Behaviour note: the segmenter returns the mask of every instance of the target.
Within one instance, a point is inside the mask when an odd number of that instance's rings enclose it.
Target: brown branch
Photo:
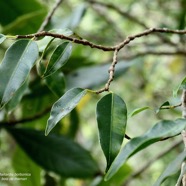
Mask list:
[[[152,164],[165,155],[175,148],[181,144],[182,144],[182,140],[179,140],[181,141],[176,142],[166,149],[162,151],[157,155],[151,159],[142,167],[131,175],[125,182],[122,186],[127,186],[129,183],[130,182],[135,178],[141,176],[139,175],[143,174],[143,172],[147,170]]]
[[[48,13],[43,22],[38,30],[38,32],[40,32],[44,30],[47,25],[50,21],[56,10],[60,5],[61,4],[63,0],[56,0],[56,2],[54,6],[49,13]]]
[[[136,39],[141,37],[149,35],[153,33],[164,33],[175,34],[179,34],[181,35],[186,34],[186,30],[173,30],[165,28],[150,28],[140,33],[133,35],[129,36],[124,40],[118,44],[114,46],[106,46],[98,45],[84,39],[79,39],[72,37],[66,36],[62,34],[59,34],[48,32],[45,31],[33,34],[25,35],[17,35],[16,37],[17,39],[22,38],[32,38],[37,37],[35,38],[46,36],[50,36],[54,38],[57,38],[67,40],[73,42],[77,44],[82,44],[80,45],[88,46],[92,48],[96,48],[100,50],[107,51],[114,51],[113,61],[111,67],[110,65],[109,74],[109,78],[104,88],[97,91],[97,93],[102,93],[100,92],[108,91],[110,85],[113,80],[115,68],[115,66],[117,63],[117,55],[119,51],[131,42]]]
[[[116,48],[114,52],[113,59],[113,61],[110,67],[109,68],[108,73],[109,71],[109,78],[106,84],[105,83],[105,87],[95,92],[98,94],[101,93],[105,91],[109,91],[109,89],[110,85],[114,78],[115,67],[117,63],[117,55],[119,50]]]

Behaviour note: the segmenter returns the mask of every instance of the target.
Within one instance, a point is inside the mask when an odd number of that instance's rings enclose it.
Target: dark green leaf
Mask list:
[[[145,110],[150,109],[150,107],[141,107],[143,108],[138,108],[133,111],[129,114],[129,117],[131,117]]]
[[[100,140],[101,146],[107,161],[107,169],[108,169],[120,150],[123,139],[125,135],[125,131],[127,119],[127,110],[125,102],[118,96],[112,93],[109,94],[105,96],[98,102],[96,112],[98,125]]]
[[[161,121],[155,125],[143,135],[142,136],[131,139],[121,150],[115,159],[110,168],[105,176],[105,180],[109,180],[119,169],[127,160],[129,158],[141,150],[154,143],[168,137],[172,137],[178,135],[186,126],[186,120],[184,119],[178,119],[174,121],[165,120]]]
[[[85,95],[87,92],[88,91],[80,88],[73,88],[65,93],[57,102],[55,102],[51,110],[50,118],[48,120],[45,133],[47,136],[49,133],[61,119],[73,110],[80,101]]]
[[[56,72],[50,76],[46,77],[45,80],[46,83],[49,88],[57,97],[61,97],[64,93],[65,89],[65,83],[64,76],[62,72],[58,72],[58,71]]]
[[[37,30],[40,26],[47,13],[47,11],[46,7],[42,4],[35,0],[27,0],[25,4],[25,0],[13,0],[5,1],[1,0],[0,3],[0,22],[3,26],[3,33],[10,34],[24,34],[36,32]],[[25,6],[21,6],[19,5],[24,5]]]
[[[171,176],[175,174],[179,171],[180,171],[181,167],[181,165],[186,158],[186,153],[184,150],[181,154],[177,155],[177,157],[169,164],[165,170],[160,176],[156,182],[153,186],[160,186],[165,180],[166,179]],[[182,175],[181,178],[182,180]],[[184,172],[183,173],[184,175]]]
[[[14,138],[20,146],[26,153],[29,157],[39,165],[48,171],[52,171],[64,177],[70,177],[85,178],[93,176],[98,172],[98,168],[96,162],[92,158],[89,153],[80,146],[71,140],[63,136],[54,135],[44,136],[44,131],[39,131],[31,129],[22,128],[15,128],[11,127],[6,129]]]
[[[26,79],[37,58],[38,58],[38,49],[37,45],[34,41],[28,40],[20,40],[16,42],[8,49],[0,66],[0,101],[1,107],[5,104],[12,98],[15,93],[22,85]]]
[[[12,159],[12,165],[16,173],[27,173],[31,175],[22,177],[27,179],[24,181],[20,180],[19,184],[21,185],[19,186],[41,186],[41,175],[40,177],[41,172],[41,168],[30,159],[22,150],[22,149],[17,146]]]
[[[4,42],[6,38],[6,36],[2,34],[0,34],[0,44]]]
[[[63,43],[56,47],[56,48],[51,57],[49,61],[49,63],[44,74],[44,77],[48,76],[52,74],[61,68],[68,60],[71,54],[72,48],[72,46],[70,42],[65,42]]]

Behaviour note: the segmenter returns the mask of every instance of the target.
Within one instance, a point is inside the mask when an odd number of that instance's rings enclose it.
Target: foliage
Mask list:
[[[183,0],[176,1],[138,2],[130,0],[125,2],[118,0],[112,4],[112,2],[90,0],[81,4],[79,0],[62,1],[30,0],[26,2],[22,0],[1,0],[0,5],[0,60],[0,123],[2,159],[8,154],[13,164],[6,169],[0,168],[0,183],[6,186],[13,184],[26,186],[53,185],[64,186],[76,185],[109,186],[115,185],[122,186],[131,182],[131,185],[165,185],[172,179],[180,181],[186,171],[184,165],[181,171],[181,164],[186,160],[185,152],[180,144],[177,148],[177,152],[169,153],[177,142],[181,132],[186,128],[186,120],[180,114],[186,110],[186,98],[184,94],[186,83],[184,68],[184,59],[186,52],[184,48],[185,34],[185,16],[186,8]],[[13,168],[16,173],[29,173],[30,177],[26,176],[16,176],[15,180],[10,181],[11,176],[1,174],[10,172]],[[153,163],[154,167],[147,172],[144,180],[139,176]],[[163,97],[163,92],[157,92],[161,88],[166,94],[173,90],[174,98],[170,94]],[[179,13],[168,9],[168,5],[179,8]],[[163,147],[170,143],[174,144],[167,150]],[[183,90],[182,104],[180,102],[180,90]],[[153,23],[155,15],[161,20]],[[161,161],[162,156],[166,157],[166,164]],[[179,178],[171,177],[180,172]],[[149,158],[157,153],[157,159]],[[138,172],[138,164],[143,168]],[[142,20],[138,19],[141,13]],[[9,181],[3,180],[5,176]],[[143,167],[143,162],[148,164]],[[61,2],[65,6],[60,6]],[[160,176],[158,172],[163,172]],[[138,176],[138,180],[133,179]],[[178,107],[183,106],[182,110]]]

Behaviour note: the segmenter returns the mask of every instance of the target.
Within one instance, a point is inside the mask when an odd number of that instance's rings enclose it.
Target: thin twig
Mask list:
[[[108,73],[109,71],[109,78],[106,84],[105,83],[105,87],[95,92],[98,94],[101,93],[105,91],[109,91],[109,89],[110,85],[114,78],[115,67],[117,63],[117,55],[119,50],[116,48],[114,52],[113,59],[113,61],[110,67],[109,68]]]
[[[96,48],[100,50],[107,51],[114,51],[113,61],[111,67],[109,67],[113,69],[109,70],[109,78],[104,88],[101,89],[96,92],[98,93],[102,93],[100,92],[108,91],[110,85],[113,80],[115,68],[115,66],[117,62],[117,56],[118,52],[132,41],[138,38],[149,35],[153,33],[161,33],[180,34],[186,34],[186,30],[173,30],[165,28],[150,28],[140,33],[133,35],[129,36],[124,40],[118,44],[113,46],[106,46],[94,44],[94,43],[84,39],[80,39],[68,36],[62,35],[64,34],[59,34],[48,32],[45,31],[33,34],[25,35],[17,35],[16,37],[17,39],[22,38],[36,38],[44,36],[50,36],[54,38],[57,38],[67,40],[75,43],[78,44],[91,47],[92,48]]]
[[[135,178],[140,176],[143,172],[147,170],[152,164],[165,155],[178,146],[182,143],[182,140],[181,140],[177,142],[176,142],[166,149],[160,152],[160,154],[158,154],[147,162],[145,165],[135,172],[127,179],[123,185],[123,186],[127,186],[129,183],[130,182]]]
[[[61,4],[63,0],[56,0],[56,4],[55,2],[54,6],[49,13],[48,13],[43,22],[38,30],[38,32],[40,32],[44,30],[47,25],[50,21],[56,10],[60,5]]]

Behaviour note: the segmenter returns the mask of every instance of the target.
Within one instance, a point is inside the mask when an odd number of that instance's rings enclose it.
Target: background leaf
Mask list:
[[[5,104],[12,98],[15,93],[22,85],[26,79],[38,56],[38,49],[37,45],[34,41],[28,40],[20,40],[16,42],[8,49],[0,66],[0,101],[1,107]]]
[[[50,134],[49,133],[61,119],[69,113],[74,109],[81,99],[87,92],[88,91],[80,88],[74,88],[68,91],[56,102],[54,104],[52,107],[50,117],[48,120],[45,132],[46,135]]]
[[[84,67],[74,71],[66,76],[66,81],[67,89],[74,87],[91,88],[99,86],[104,83],[108,80],[108,71],[110,64],[105,64],[107,65],[99,65],[91,67]],[[127,63],[123,61],[121,61],[116,65],[115,78],[122,75],[128,70],[128,68],[134,64],[133,62]]]
[[[44,131],[40,131],[29,129],[19,128],[15,128],[11,127],[7,128],[8,132],[12,135],[17,142],[29,157],[39,165],[48,171],[52,171],[64,177],[69,177],[84,178],[91,177],[99,171],[96,162],[93,160],[88,151],[84,150],[82,147],[71,140],[63,136],[54,135],[44,136]]]
[[[27,173],[31,174],[31,176],[25,177],[22,178],[27,178],[27,180],[25,181],[21,181],[19,182],[20,186],[41,186],[41,178],[40,176],[41,172],[41,168],[30,159],[22,150],[22,149],[17,146],[12,159],[12,164],[14,169],[16,173]]]
[[[186,120],[184,119],[178,119],[174,121],[165,120],[161,121],[155,125],[143,135],[142,136],[131,139],[121,150],[118,155],[115,159],[110,168],[105,176],[105,180],[109,180],[118,170],[127,160],[130,157],[146,147],[160,140],[168,137],[172,137],[179,134],[186,126]]]
[[[0,3],[0,22],[3,26],[3,33],[8,34],[26,34],[34,32],[36,32],[43,20],[47,13],[47,11],[46,7],[35,0],[27,0],[25,4],[25,0],[11,0],[7,1],[1,0]],[[7,14],[8,11],[9,16],[3,16]],[[21,6],[19,5],[24,5],[25,6]]]
[[[121,147],[125,133],[126,124],[127,120],[127,110],[125,102],[120,97],[113,93],[112,93],[105,96],[98,102],[96,112],[98,125],[100,140],[101,146],[107,161],[107,168],[105,169],[108,169],[118,153]]]
[[[184,150],[183,152],[176,156],[176,158],[169,164],[165,170],[160,176],[157,180],[155,184],[152,186],[160,186],[165,180],[166,179],[171,176],[175,174],[179,171],[180,171],[181,167],[181,165],[185,159],[186,157],[186,153]],[[181,180],[184,173],[179,176],[181,176]]]

